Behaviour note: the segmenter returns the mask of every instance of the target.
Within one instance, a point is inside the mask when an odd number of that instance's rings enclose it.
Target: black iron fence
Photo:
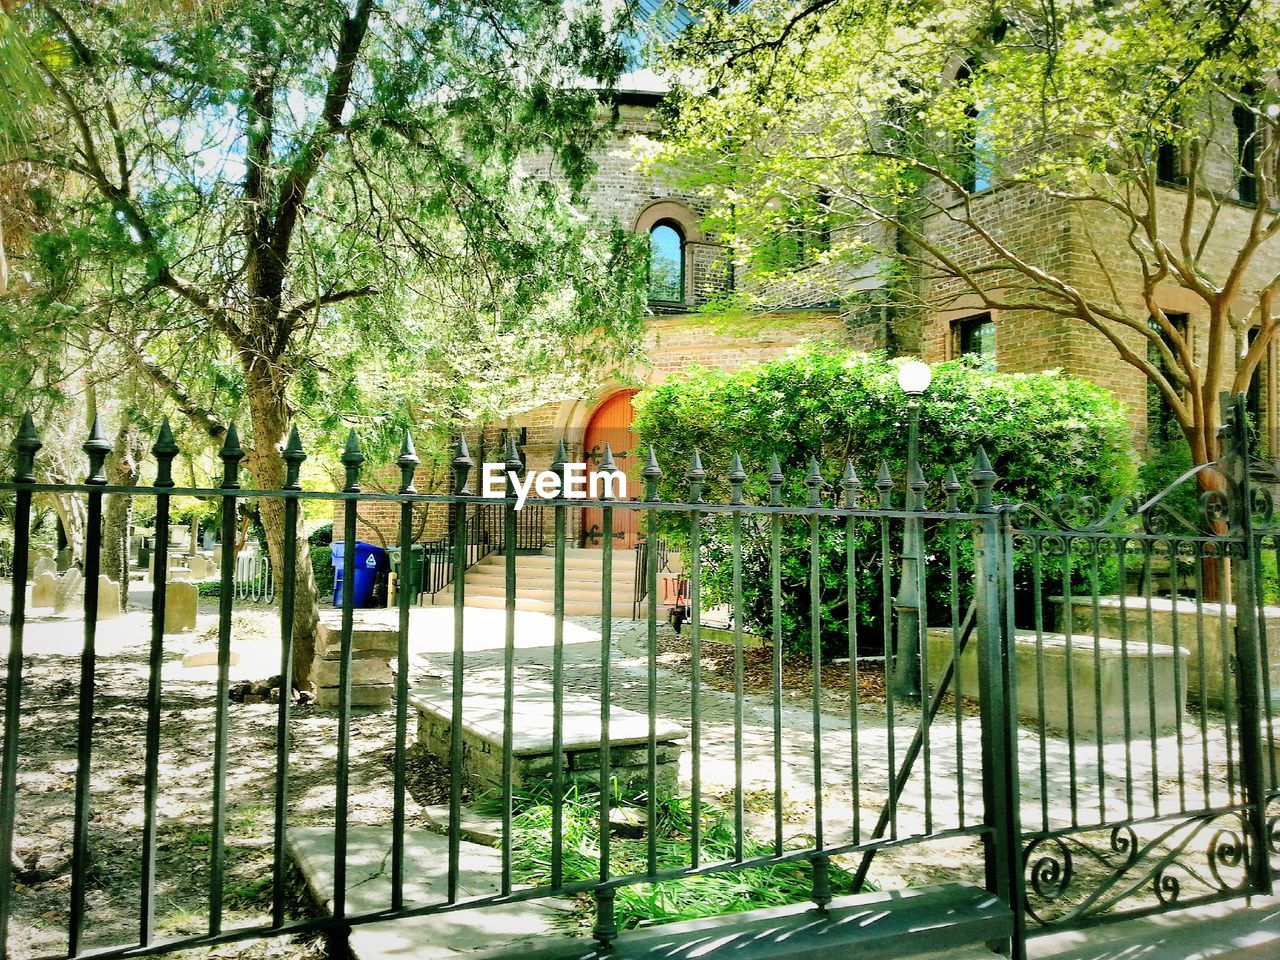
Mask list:
[[[534,687],[517,656],[517,549],[505,550],[505,624],[497,686],[485,679],[496,726],[491,753],[501,849],[493,894],[469,895],[463,882],[463,797],[475,757],[471,663],[465,569],[498,544],[519,544],[522,520],[513,495],[498,503],[474,496],[465,444],[455,457],[453,494],[422,496],[412,486],[416,455],[406,439],[398,494],[363,493],[354,433],[345,453],[342,492],[302,491],[297,477],[305,455],[295,432],[283,450],[288,477],[281,490],[241,489],[237,432],[227,431],[220,487],[188,491],[171,480],[176,447],[166,425],[156,445],[153,487],[109,487],[102,468],[110,446],[98,429],[85,446],[91,464],[85,484],[37,484],[33,467],[40,444],[29,417],[16,439],[13,579],[0,798],[0,955],[14,904],[11,864],[25,726],[38,721],[23,704],[29,529],[33,496],[55,492],[87,498],[86,592],[65,956],[125,957],[310,930],[342,931],[375,921],[589,893],[595,939],[605,947],[620,935],[615,906],[621,889],[733,871],[803,865],[809,900],[820,909],[865,886],[876,856],[928,858],[927,841],[973,841],[977,879],[1012,911],[1010,925],[991,935],[1022,957],[1028,927],[1076,924],[1271,890],[1271,857],[1280,852],[1268,637],[1280,541],[1259,477],[1234,439],[1222,460],[1182,479],[1201,490],[1198,517],[1175,516],[1165,495],[1123,509],[1060,501],[1047,510],[995,502],[996,473],[979,450],[964,485],[948,473],[944,505],[926,506],[925,485],[914,470],[904,498],[886,469],[871,492],[846,468],[835,497],[814,461],[798,503],[784,495],[788,479],[776,463],[748,503],[746,473],[730,471],[727,502],[705,501],[706,475],[695,458],[680,501],[658,500],[661,468],[649,457],[643,501],[541,501],[535,509],[550,512],[552,606],[542,694],[550,735],[543,767],[525,768],[516,746]],[[346,542],[354,542],[359,504],[378,500],[401,508],[401,576],[408,583],[414,505],[451,508],[453,533],[427,555],[449,553],[450,573],[429,573],[429,590],[452,586],[452,644],[443,665],[437,749],[448,768],[447,844],[441,896],[415,900],[405,894],[413,597],[399,593],[392,710],[394,806],[389,825],[389,897],[377,909],[349,908],[355,612],[349,590],[341,607],[330,915],[289,919],[287,844],[291,815],[291,697],[280,696],[275,743],[270,918],[232,928],[224,926],[233,591],[220,594],[204,932],[162,940],[156,918],[166,571],[156,570],[141,768],[144,790],[135,939],[98,942],[86,924],[93,827],[97,565],[104,494],[154,497],[158,551],[168,548],[170,498],[183,494],[221,498],[224,543],[233,540],[239,499],[278,498],[285,504],[279,623],[281,689],[291,687],[299,503],[310,498],[340,501]],[[635,510],[648,540],[683,552],[688,580],[688,698],[671,699],[660,667],[659,550],[641,552],[643,684],[615,684],[615,633],[629,623],[614,616],[615,516]],[[569,512],[585,506],[600,511],[599,642],[589,663],[592,744],[567,736],[567,702],[581,707],[583,669],[566,676],[566,582]],[[532,780],[548,804],[547,874],[533,881],[518,868],[517,803]],[[582,838],[566,829],[566,805],[595,784],[590,876],[569,868],[585,856]],[[645,841],[641,857],[618,859],[615,815],[634,810]],[[727,648],[703,636],[701,610],[725,602],[734,611]],[[689,809],[687,844],[663,844],[660,824],[673,797]],[[625,701],[647,733],[616,745],[611,731]],[[727,655],[727,683],[708,690],[705,664]],[[748,664],[748,634],[764,639],[768,660]],[[222,583],[234,581],[234,557],[222,556]],[[1126,593],[1135,567],[1145,573],[1139,595]],[[346,552],[344,582],[353,583],[355,551]],[[807,674],[797,678],[792,654],[807,655]],[[712,826],[730,845],[711,845]],[[710,696],[727,708],[705,713]]]

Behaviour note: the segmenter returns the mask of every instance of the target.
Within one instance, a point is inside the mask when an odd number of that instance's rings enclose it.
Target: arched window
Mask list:
[[[994,149],[991,132],[991,117],[990,108],[971,101],[965,108],[966,128],[961,135],[960,154],[960,183],[967,192],[976,193],[987,189],[992,185],[994,176]],[[955,81],[957,85],[970,85],[973,79],[973,65],[964,62],[957,71]]]
[[[685,237],[678,224],[670,220],[661,220],[654,224],[649,233],[649,300],[680,303],[684,301],[685,279],[684,265]]]

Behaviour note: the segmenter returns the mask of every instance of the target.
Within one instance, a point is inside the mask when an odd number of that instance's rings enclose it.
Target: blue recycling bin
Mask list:
[[[355,545],[355,556],[353,586],[353,605],[357,608],[365,608],[374,606],[375,589],[379,576],[384,576],[389,569],[389,560],[387,551],[380,547],[359,541]],[[331,544],[331,560],[335,573],[333,603],[335,607],[343,603],[345,546],[341,541]]]

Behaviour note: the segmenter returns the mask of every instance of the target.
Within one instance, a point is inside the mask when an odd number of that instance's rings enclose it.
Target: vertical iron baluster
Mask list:
[[[895,701],[893,678],[896,674],[893,632],[893,596],[890,565],[891,555],[891,538],[888,518],[883,515],[880,519],[882,616],[886,709],[888,789],[887,807],[889,819],[889,835],[891,840],[896,840],[898,827],[897,808],[897,793],[894,780],[897,771],[896,756]],[[879,506],[882,511],[892,510],[892,493],[894,485],[887,463],[882,460],[876,484],[879,495]]]
[[[1160,812],[1159,758],[1154,669],[1154,635],[1153,582],[1152,563],[1155,541],[1149,539],[1145,544],[1144,562],[1145,566],[1145,591],[1147,643],[1146,648],[1148,720],[1151,751],[1151,780],[1152,812],[1158,816]],[[1176,606],[1173,613],[1176,617]]]
[[[453,522],[453,617],[454,639],[451,672],[451,709],[449,758],[450,780],[447,899],[450,904],[458,900],[460,871],[461,816],[463,740],[463,674],[465,647],[464,621],[465,575],[467,560],[467,499],[471,494],[466,482],[474,460],[470,458],[465,436],[460,436],[456,454],[451,463],[454,475]]]
[[[648,790],[647,803],[647,866],[650,876],[658,870],[657,853],[657,710],[657,590],[658,516],[656,511],[650,510],[647,517],[646,586],[648,596],[647,625],[648,684],[647,691],[648,726],[647,773]],[[645,501],[658,502],[658,484],[663,474],[651,443],[642,473],[645,486]]]
[[[1135,817],[1134,806],[1132,732],[1131,684],[1129,664],[1129,644],[1127,592],[1127,539],[1122,537],[1119,541],[1118,553],[1121,576],[1121,592],[1119,612],[1120,618],[1121,668],[1122,686],[1124,697],[1123,717],[1124,725],[1126,816],[1131,820]]]
[[[74,825],[73,830],[69,930],[69,955],[79,954],[84,920],[87,872],[90,859],[88,837],[95,691],[97,606],[103,493],[93,492],[88,495],[84,565],[84,639],[80,675]],[[85,482],[94,486],[104,486],[107,480],[104,470],[105,460],[111,451],[111,445],[105,435],[99,419],[95,417],[90,437],[82,447],[90,459],[90,473]]]
[[[952,639],[952,680],[953,686],[957,815],[957,826],[963,828],[965,824],[965,787],[963,753],[963,685],[961,673],[961,621],[959,586],[958,559],[957,521],[949,518],[946,522],[948,537],[949,586],[949,602]],[[947,467],[944,483],[948,512],[955,513],[959,511],[958,495],[963,488],[952,466]]]
[[[1079,825],[1075,708],[1074,669],[1074,616],[1072,579],[1073,575],[1072,554],[1073,538],[1068,535],[1063,537],[1063,585],[1064,637],[1066,676],[1066,703],[1068,764],[1069,776],[1069,796],[1072,827]]]
[[[745,813],[745,791],[743,771],[744,756],[743,751],[743,675],[744,671],[742,589],[742,539],[741,514],[735,510],[731,515],[731,570],[733,594],[734,638],[734,816],[735,829],[734,858],[742,861],[744,853]],[[744,504],[743,485],[747,479],[739,454],[735,452],[728,478],[731,489],[731,505],[740,506]],[[822,809],[819,799],[816,810]]]
[[[1048,798],[1048,769],[1046,707],[1046,682],[1044,670],[1044,646],[1042,562],[1042,551],[1044,547],[1044,538],[1036,537],[1032,539],[1032,578],[1034,613],[1034,627],[1036,635],[1036,673],[1038,716],[1038,742],[1039,756],[1042,829],[1046,831],[1050,829]]]
[[[217,678],[213,759],[213,804],[211,834],[210,903],[210,935],[221,933],[223,885],[225,866],[225,822],[229,695],[230,647],[233,601],[233,594],[230,586],[234,578],[237,498],[233,492],[223,495],[221,506],[222,536],[223,545],[219,599],[219,631],[217,657]],[[219,488],[231,492],[240,488],[238,473],[244,452],[239,443],[236,427],[233,422],[228,428],[219,456],[223,463],[223,477]]]
[[[286,839],[287,835],[289,762],[291,747],[291,711],[293,680],[292,671],[296,593],[296,578],[299,505],[298,497],[289,496],[284,499],[284,516],[283,569],[281,581],[281,623],[280,696],[277,713],[275,814],[273,844],[273,872],[272,925],[279,926],[286,921],[287,887],[288,877]],[[286,475],[282,491],[301,492],[299,476],[301,465],[307,459],[295,424],[291,429],[282,454]]]
[[[165,417],[152,451],[157,463],[156,479],[155,556],[167,562],[154,563],[153,592],[149,657],[144,769],[144,825],[141,855],[140,880],[139,944],[148,946],[154,938],[157,837],[157,808],[159,789],[159,758],[161,734],[161,712],[164,629],[168,565],[170,496],[166,491],[173,487],[172,463],[179,451],[172,434],[169,423]]]
[[[1214,544],[1217,561],[1219,628],[1224,718],[1226,737],[1228,802],[1234,805],[1237,801],[1237,785],[1235,751],[1236,747],[1235,737],[1238,720],[1236,713],[1232,669],[1232,627],[1227,610],[1228,585],[1227,574],[1228,559],[1224,541],[1220,540]]]
[[[1272,893],[1272,873],[1268,841],[1271,831],[1266,813],[1268,785],[1262,754],[1263,749],[1260,670],[1263,665],[1258,630],[1257,568],[1255,564],[1251,481],[1249,470],[1247,399],[1243,393],[1224,400],[1227,415],[1224,419],[1231,425],[1230,446],[1225,461],[1234,512],[1229,533],[1240,540],[1241,554],[1233,572],[1233,598],[1236,614],[1235,635],[1236,676],[1238,687],[1239,746],[1241,759],[1241,790],[1245,809],[1243,816],[1251,836],[1261,843],[1260,855],[1246,859],[1247,876],[1252,889],[1264,894]]]
[[[912,564],[916,599],[914,648],[910,655],[918,659],[917,670],[922,712],[920,728],[922,746],[925,834],[933,833],[933,813],[931,719],[928,714],[930,698],[927,633],[928,615],[928,600],[925,578],[925,559],[927,555],[924,522],[919,516],[907,521],[914,525],[915,546],[919,553],[917,561]],[[927,484],[918,462],[913,459],[909,487],[911,496],[910,511],[921,514],[925,509],[925,493]]]
[[[514,771],[514,682],[516,571],[516,480],[524,468],[513,436],[509,436],[505,450],[506,495],[507,501],[503,506],[503,537],[505,582],[503,672],[503,730],[501,780],[502,786],[501,891],[504,896],[511,892],[513,783]]]
[[[809,580],[812,686],[813,781],[814,789],[814,847],[816,852],[812,859],[813,873],[811,899],[821,910],[832,900],[829,884],[829,859],[825,853],[822,777],[823,761],[822,727],[821,564],[820,535],[820,517],[816,511],[822,504],[821,497],[824,483],[816,457],[812,455],[805,483],[808,493],[808,506],[813,511],[810,515],[810,561]]]
[[[1009,580],[1001,581],[1002,568],[1011,578],[1013,565],[1006,559],[1010,541],[1008,515],[998,514],[991,498],[997,477],[984,451],[980,446],[970,476],[975,492],[975,512],[985,516],[975,524],[974,566],[975,572],[975,625],[979,641],[979,677],[982,725],[984,821],[992,830],[984,836],[987,889],[1003,899],[1013,910],[1014,928],[1006,955],[1017,958],[1025,956],[1020,824],[1017,743],[1016,694],[1009,654],[1011,604],[1001,604],[1007,597]]]
[[[843,493],[843,505],[848,514],[846,518],[846,600],[848,609],[848,679],[850,694],[851,805],[851,843],[861,843],[861,800],[860,796],[858,659],[857,642],[857,519],[852,511],[857,511],[861,485],[851,460],[847,459],[841,481]]]
[[[614,912],[615,891],[605,886],[611,875],[610,816],[612,787],[610,745],[611,694],[610,690],[612,617],[613,507],[606,504],[602,508],[602,577],[601,581],[602,611],[600,651],[601,661],[600,690],[600,748],[599,869],[599,885],[595,892],[596,920],[591,934],[602,948],[608,948],[618,933]],[[607,440],[599,469],[600,473],[616,473],[617,469],[610,444]],[[606,500],[609,490],[601,483],[600,500]]]
[[[1179,795],[1179,809],[1186,811],[1186,787],[1185,778],[1184,737],[1181,712],[1183,703],[1183,682],[1181,674],[1180,652],[1178,559],[1181,547],[1178,542],[1170,540],[1170,549],[1171,640],[1174,672],[1175,718],[1175,732],[1177,748],[1178,785]]]
[[[357,545],[357,523],[358,503],[354,496],[343,500],[344,520],[344,555],[338,699],[338,737],[336,767],[335,833],[333,912],[334,919],[341,921],[346,914],[346,883],[348,839],[352,664],[354,623],[355,561]],[[365,458],[353,428],[349,433],[341,459],[345,470],[344,493],[356,494],[360,493],[359,473]]]
[[[567,453],[562,439],[559,443],[551,469],[559,476],[560,480],[553,509],[555,529],[554,537],[553,632],[553,679],[552,786],[553,800],[551,885],[554,890],[563,884],[563,805],[565,788],[564,779],[563,716],[565,581],[566,537],[566,515],[565,498]]]
[[[701,653],[700,629],[701,609],[701,514],[695,507],[703,502],[702,489],[706,474],[701,462],[699,451],[695,448],[686,477],[688,484],[688,501],[695,508],[690,510],[690,580],[689,584],[690,626],[690,650],[692,670],[691,695],[691,867],[698,868],[701,860]]]
[[[775,855],[781,856],[783,852],[783,762],[782,719],[781,552],[782,514],[773,511],[770,515],[770,555],[773,735]],[[772,456],[768,478],[770,507],[782,507],[782,485],[785,480],[776,453]]]
[[[27,576],[29,572],[29,546],[32,491],[20,486],[15,495],[14,516],[14,552],[12,566],[12,598],[10,616],[10,642],[6,664],[6,687],[3,758],[0,767],[0,794],[6,801],[0,805],[0,956],[8,956],[7,944],[11,899],[12,846],[17,795],[16,781],[19,743]],[[16,456],[14,482],[20,484],[35,484],[34,457],[42,445],[37,435],[31,414],[26,412],[18,432],[11,444]]]
[[[1090,540],[1089,577],[1092,611],[1093,655],[1094,674],[1093,679],[1095,735],[1099,813],[1098,822],[1106,822],[1106,798],[1105,745],[1103,733],[1101,638],[1099,596],[1099,553],[1102,541],[1096,537]]]
[[[394,785],[391,878],[391,909],[397,911],[404,906],[404,843],[406,795],[406,744],[408,720],[408,639],[411,597],[414,592],[414,564],[412,554],[414,540],[412,500],[402,499],[400,505],[399,537],[400,565],[397,595],[398,617],[394,767]],[[401,474],[399,492],[402,497],[409,497],[417,494],[414,477],[419,460],[411,433],[406,429],[397,463]],[[422,584],[417,584],[415,589],[422,590]]]
[[[1199,697],[1199,725],[1202,750],[1202,791],[1204,807],[1212,806],[1208,722],[1208,684],[1206,660],[1206,645],[1208,641],[1205,628],[1204,593],[1205,588],[1204,569],[1206,559],[1203,540],[1196,540],[1195,544],[1196,598],[1197,666]]]

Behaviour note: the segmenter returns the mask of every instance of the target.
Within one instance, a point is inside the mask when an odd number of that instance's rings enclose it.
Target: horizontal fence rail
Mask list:
[[[998,476],[980,450],[963,483],[952,470],[928,484],[916,468],[899,484],[886,467],[866,486],[849,465],[834,483],[818,465],[751,476],[737,463],[713,482],[696,455],[680,478],[666,478],[650,452],[640,500],[540,500],[519,511],[512,490],[500,501],[473,494],[474,464],[460,443],[449,494],[419,494],[412,482],[418,460],[408,437],[397,462],[403,480],[394,495],[361,491],[363,456],[353,432],[343,456],[343,491],[303,491],[298,477],[305,454],[295,431],[282,451],[287,479],[279,491],[242,487],[237,432],[227,430],[218,487],[188,491],[171,481],[176,447],[166,424],[156,444],[153,486],[109,487],[101,468],[110,448],[95,425],[85,484],[38,484],[34,465],[40,444],[29,417],[15,442],[13,558],[0,797],[0,954],[26,917],[12,877],[14,838],[36,824],[20,784],[26,732],[41,710],[23,703],[32,497],[56,493],[87,499],[85,588],[96,584],[104,495],[154,500],[157,554],[169,548],[171,497],[192,494],[220,501],[224,543],[233,542],[240,500],[272,500],[284,507],[278,580],[268,560],[250,579],[278,596],[280,655],[270,802],[270,889],[262,918],[237,907],[227,881],[237,855],[226,842],[245,793],[231,684],[234,603],[244,597],[231,551],[222,556],[217,626],[215,679],[197,704],[210,712],[207,861],[197,880],[165,874],[167,698],[166,570],[157,565],[146,683],[136,699],[143,722],[140,764],[95,752],[99,673],[97,595],[86,588],[71,802],[72,846],[64,941],[45,955],[125,957],[312,930],[340,933],[362,923],[589,893],[594,938],[604,948],[620,935],[619,895],[657,883],[765,868],[798,870],[793,886],[817,907],[867,888],[877,861],[937,840],[973,845],[965,866],[1019,917],[1009,949],[1022,956],[1024,925],[1072,925],[1199,900],[1268,889],[1276,832],[1269,661],[1264,582],[1280,562],[1280,534],[1234,516],[1199,534],[1163,534],[1086,522],[1069,523],[993,498]],[[290,919],[289,848],[299,818],[295,731],[301,715],[290,692],[297,624],[300,505],[309,499],[338,503],[345,543],[354,543],[361,503],[394,503],[401,512],[398,576],[451,598],[450,634],[418,635],[411,590],[398,591],[393,633],[391,708],[370,721],[356,702],[365,655],[352,589],[344,589],[322,653],[334,670],[330,914]],[[101,828],[94,819],[94,774],[141,778],[142,801],[132,938],[98,932],[93,866]],[[385,903],[357,902],[352,813],[363,785],[356,724],[390,731],[392,778]],[[439,759],[447,796],[439,896],[411,896],[408,838],[413,733]],[[584,507],[600,513],[597,643],[567,642],[573,515]],[[495,550],[502,552],[505,589],[501,636],[476,645],[464,571]],[[500,825],[492,894],[473,895],[464,876],[464,813],[482,800]],[[555,595],[545,646],[533,656],[525,649],[517,554],[534,551]],[[677,638],[660,623],[659,572],[679,552],[689,622],[677,642],[688,686],[674,686],[664,659]],[[449,535],[414,552],[412,516],[426,503],[449,509]],[[202,915],[201,929],[163,933],[164,897],[180,887]],[[1154,617],[1165,595],[1191,612],[1162,647]],[[650,548],[620,550],[611,534],[629,512]],[[545,763],[526,763],[527,727],[546,720]],[[728,634],[704,632],[704,612],[715,605],[731,611]],[[1224,457],[1217,470],[1247,503],[1255,497]],[[1110,637],[1104,588],[1119,590],[1118,637]],[[525,849],[535,813],[547,833],[535,856]],[[354,584],[356,551],[344,551],[342,583]],[[418,689],[415,672],[426,664],[437,685]],[[615,616],[615,592],[639,617]],[[1228,624],[1228,595],[1245,611]],[[623,639],[639,647],[633,660],[619,654]]]

